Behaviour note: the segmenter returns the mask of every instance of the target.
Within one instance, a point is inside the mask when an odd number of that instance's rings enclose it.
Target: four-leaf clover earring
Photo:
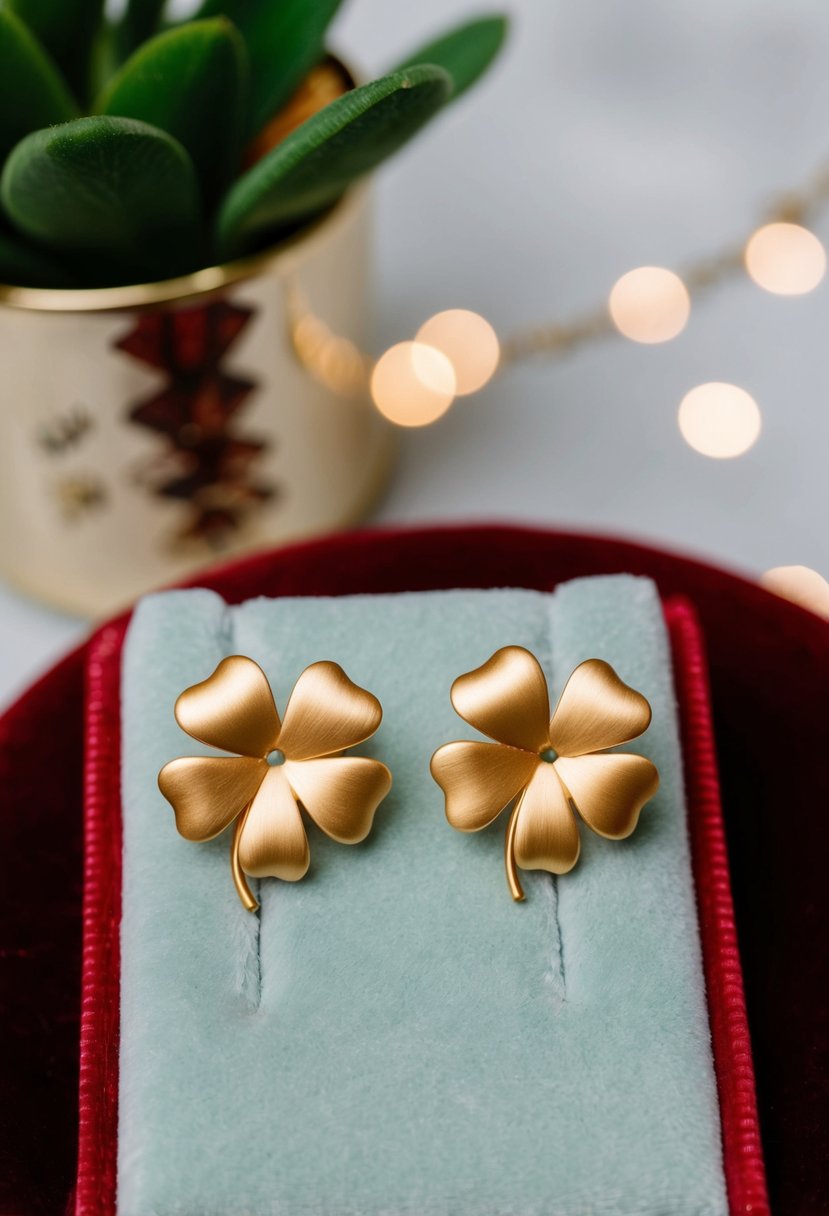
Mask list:
[[[288,881],[300,880],[308,870],[311,855],[299,804],[327,835],[341,844],[357,844],[369,834],[377,808],[392,786],[389,768],[373,758],[342,756],[343,752],[371,737],[380,725],[383,709],[375,696],[354,684],[336,663],[325,661],[312,664],[299,676],[281,722],[266,675],[254,660],[239,655],[223,659],[208,679],[185,690],[176,700],[175,717],[182,729],[204,744],[234,754],[221,757],[183,757],[167,763],[158,775],[159,788],[173,807],[179,834],[192,841],[210,841],[235,822],[231,847],[231,872],[241,901],[249,911],[259,907],[245,878],[272,876]]]
[[[431,759],[431,774],[445,793],[447,821],[459,831],[474,832],[486,827],[515,799],[505,838],[505,864],[509,890],[516,901],[525,898],[515,866],[564,874],[573,868],[580,854],[579,818],[599,835],[616,841],[632,834],[643,806],[658,790],[659,776],[653,762],[639,755],[607,751],[641,736],[651,721],[651,709],[645,697],[622,682],[611,666],[600,659],[588,659],[572,671],[551,720],[547,684],[538,660],[523,647],[509,646],[498,650],[484,665],[458,678],[451,687],[451,701],[459,716],[496,742],[458,741],[441,746]]]

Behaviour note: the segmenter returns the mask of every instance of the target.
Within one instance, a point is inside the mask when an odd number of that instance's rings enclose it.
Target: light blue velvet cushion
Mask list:
[[[658,599],[650,582],[624,576],[577,581],[551,595],[513,590],[300,600],[256,600],[231,610],[208,591],[173,592],[143,601],[129,630],[123,678],[124,855],[118,1209],[120,1216],[714,1216],[726,1214],[719,1125],[685,822],[680,755],[668,646]],[[361,750],[390,764],[395,783],[368,842],[355,847],[338,846],[309,825],[313,869],[301,884],[260,883],[261,916],[243,911],[229,876],[227,836],[202,846],[182,840],[155,782],[158,769],[172,757],[204,751],[176,727],[174,698],[232,652],[257,659],[271,680],[280,708],[305,665],[328,657],[380,697],[386,713],[379,733]],[[459,835],[444,820],[442,795],[429,774],[429,756],[442,741],[476,736],[453,712],[448,695],[452,680],[509,642],[525,645],[540,658],[556,696],[570,670],[585,657],[603,657],[652,701],[654,724],[632,748],[650,756],[660,768],[663,786],[628,842],[605,842],[584,829],[581,862],[566,878],[527,874],[527,903],[514,905],[505,886],[502,862],[504,821],[477,836]]]

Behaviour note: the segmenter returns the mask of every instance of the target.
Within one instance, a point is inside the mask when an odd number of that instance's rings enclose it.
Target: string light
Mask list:
[[[829,202],[829,164],[800,191],[787,194],[772,209],[772,218],[743,243],[697,260],[678,274],[663,267],[638,267],[623,275],[612,288],[607,303],[568,320],[521,330],[501,340],[484,317],[458,308],[437,313],[420,328],[414,342],[398,343],[377,360],[305,315],[311,312],[295,284],[289,288],[288,324],[295,351],[307,370],[331,388],[348,395],[362,395],[368,387],[377,409],[398,426],[426,426],[447,412],[455,397],[477,392],[499,371],[529,356],[561,357],[617,332],[634,341],[649,344],[668,341],[682,332],[690,315],[691,300],[737,274],[747,272],[760,287],[779,294],[796,294],[814,290],[825,274],[827,256],[819,239],[804,225],[809,216]],[[761,414],[751,395],[734,385],[715,383],[697,386],[680,404],[679,425],[684,439],[700,453],[719,459],[740,456],[754,444],[761,430]]]
[[[678,422],[683,437],[692,448],[704,455],[719,459],[736,457],[746,452],[758,438],[762,426],[760,411],[754,399],[744,389],[732,384],[714,382],[699,385],[686,394],[679,407]]]
[[[295,280],[287,280],[285,298],[289,336],[293,349],[300,363],[311,376],[332,391],[344,396],[356,397],[364,393],[374,362],[371,357],[362,352],[354,342],[332,332],[329,326],[313,313],[301,285]]]
[[[653,344],[665,342],[677,336],[685,328],[690,312],[690,296],[680,276],[665,268],[646,265],[630,271],[617,280],[610,293],[608,305],[612,320],[622,335],[638,343]]]
[[[800,565],[775,567],[769,570],[760,578],[761,585],[772,592],[817,614],[829,619],[829,582],[813,569]]]
[[[421,427],[436,421],[450,408],[456,396],[470,395],[486,385],[497,371],[531,355],[560,357],[616,331],[631,340],[645,344],[663,343],[681,334],[689,318],[692,298],[744,270],[760,288],[779,295],[805,294],[815,289],[825,277],[827,258],[824,246],[802,221],[829,201],[829,169],[826,165],[800,193],[791,193],[777,204],[772,221],[761,226],[741,245],[698,260],[680,275],[664,267],[640,266],[621,276],[611,290],[606,307],[597,307],[567,321],[525,329],[500,342],[494,328],[479,314],[463,309],[444,310],[430,318],[417,332],[416,340],[397,343],[375,361],[351,342],[332,333],[312,312],[296,282],[288,282],[286,294],[289,335],[297,356],[308,371],[332,389],[352,396],[368,389],[378,410],[393,423],[405,427]],[[754,445],[762,429],[761,411],[749,393],[733,384],[712,381],[690,390],[679,405],[678,424],[684,440],[699,453],[717,459],[739,457]],[[770,569],[760,580],[768,589],[829,619],[829,583],[815,571],[801,565]]]
[[[389,420],[402,427],[419,427],[434,422],[448,410],[455,398],[456,382],[452,363],[442,352],[431,346],[418,342],[406,341],[397,344],[386,351],[377,362],[371,375],[370,390],[377,409]]]
[[[418,331],[416,341],[427,345],[443,353],[450,361],[454,370],[457,396],[464,396],[478,391],[486,385],[497,370],[500,359],[500,345],[494,329],[486,319],[474,312],[462,309],[453,309],[441,312],[430,318]]]
[[[745,263],[748,274],[758,286],[772,293],[783,295],[805,294],[815,289],[823,279],[826,268],[826,253],[820,240],[809,230],[798,224],[786,222],[774,222],[761,227],[750,237],[745,250]]]

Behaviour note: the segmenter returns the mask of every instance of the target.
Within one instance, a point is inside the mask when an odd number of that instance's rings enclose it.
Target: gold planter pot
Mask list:
[[[225,557],[344,526],[361,518],[383,486],[391,459],[391,429],[371,405],[353,365],[354,350],[364,347],[369,316],[369,211],[367,190],[355,189],[324,219],[275,251],[175,280],[133,287],[75,291],[0,287],[0,392],[0,574],[32,594],[85,616],[109,614],[146,590],[177,579]],[[345,374],[354,392],[334,386],[337,360],[342,364],[345,339]],[[337,334],[338,349],[327,353],[320,332]],[[312,305],[317,316],[304,318],[298,310]]]

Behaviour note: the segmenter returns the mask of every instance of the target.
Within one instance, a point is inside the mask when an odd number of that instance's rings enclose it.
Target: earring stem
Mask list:
[[[233,880],[240,899],[243,905],[248,911],[253,912],[258,910],[259,904],[252,893],[239,860],[239,850],[242,833],[250,808],[250,803],[237,819],[234,827],[231,848],[231,868]]]
[[[521,902],[526,898],[517,873],[514,850],[514,844],[520,800],[511,812],[505,838],[505,863],[506,877],[510,892],[514,901]]]

